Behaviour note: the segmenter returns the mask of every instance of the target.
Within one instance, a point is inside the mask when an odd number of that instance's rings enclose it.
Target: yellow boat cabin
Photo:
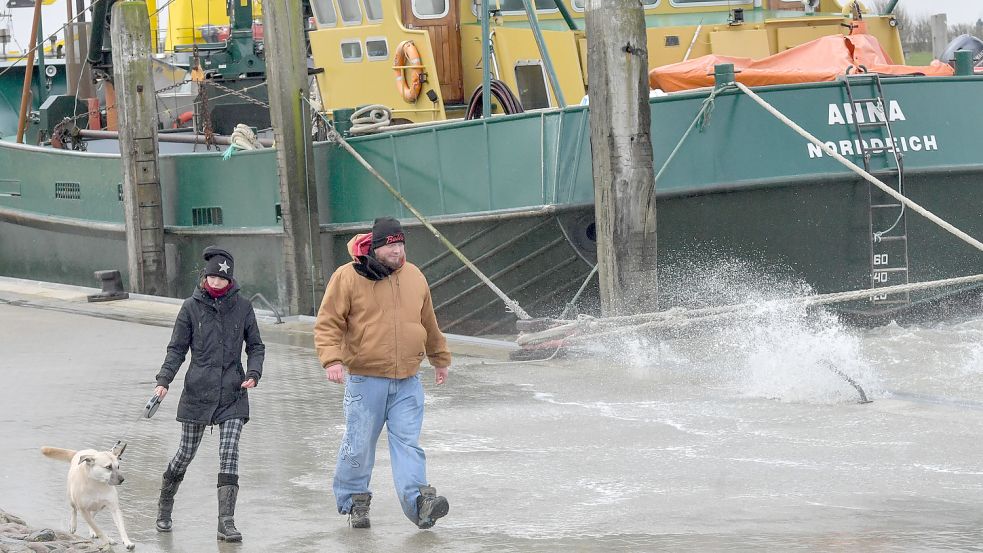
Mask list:
[[[469,101],[482,83],[481,0],[311,0],[316,29],[308,33],[315,66],[324,70],[316,75],[322,106],[326,112],[377,104],[391,109],[393,122],[425,122],[465,116]],[[842,5],[835,0],[644,0],[649,65],[653,68],[711,54],[760,59],[827,35],[847,35],[860,19],[896,64],[904,61],[894,16],[870,14],[864,5],[854,1]],[[489,21],[490,77],[502,82],[526,110],[557,107],[559,103],[535,35],[538,30],[555,71],[561,94],[568,104],[580,104],[587,91],[588,75],[584,13],[586,0],[491,0]],[[498,100],[495,113],[509,112],[509,102]],[[524,6],[535,3],[535,11],[531,15]]]

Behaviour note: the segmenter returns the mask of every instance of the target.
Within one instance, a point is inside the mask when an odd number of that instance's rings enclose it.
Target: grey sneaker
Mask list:
[[[349,523],[352,528],[370,528],[369,512],[371,497],[370,493],[363,493],[361,494],[354,494],[352,497],[353,504],[350,513]]]
[[[437,496],[435,488],[431,486],[421,486],[420,491],[421,495],[417,498],[418,517],[417,526],[421,529],[427,529],[432,528],[435,524],[437,519],[447,515],[449,511],[449,504],[446,498],[442,496]]]

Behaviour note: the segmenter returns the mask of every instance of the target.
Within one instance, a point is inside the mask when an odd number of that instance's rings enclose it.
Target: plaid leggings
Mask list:
[[[220,423],[220,443],[219,447],[220,465],[220,473],[237,475],[239,454],[238,448],[240,436],[244,423],[242,418],[228,420]],[[170,462],[168,467],[173,474],[183,474],[195,456],[205,431],[206,425],[182,422],[182,430],[181,441],[177,452]]]

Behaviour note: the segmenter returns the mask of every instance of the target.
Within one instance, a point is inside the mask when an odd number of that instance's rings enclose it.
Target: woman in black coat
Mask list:
[[[163,476],[156,527],[160,532],[170,532],[172,527],[171,515],[175,495],[189,465],[194,457],[207,425],[220,425],[220,471],[218,475],[218,539],[228,541],[241,541],[241,535],[234,525],[234,513],[238,490],[238,444],[243,426],[249,419],[248,389],[255,387],[261,378],[265,351],[251,302],[239,295],[239,287],[233,277],[234,259],[226,250],[210,246],[202,252],[206,264],[201,281],[192,296],[185,300],[178,315],[164,362],[156,378],[157,384],[154,393],[162,399],[190,349],[192,354],[177,412],[177,420],[182,423],[181,443]],[[241,360],[243,344],[248,358],[248,371],[244,371]]]

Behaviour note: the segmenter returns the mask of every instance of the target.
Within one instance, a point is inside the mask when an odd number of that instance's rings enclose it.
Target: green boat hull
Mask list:
[[[557,316],[588,275],[595,260],[588,108],[576,107],[428,127],[350,140],[354,147],[503,289],[535,316]],[[669,284],[680,267],[707,267],[710,275],[715,264],[738,259],[787,283],[803,282],[819,293],[871,287],[869,184],[806,142],[742,94],[726,91],[715,98],[706,124],[691,131],[657,182],[659,265]],[[119,157],[19,147],[0,142],[0,275],[94,285],[93,270],[125,267]],[[226,162],[215,152],[161,156],[170,295],[185,296],[194,284],[200,249],[213,242],[229,246],[241,260],[237,270],[248,292],[259,292],[283,306],[281,244],[274,151],[239,152]],[[884,79],[886,109],[904,161],[904,194],[972,236],[983,236],[979,200],[983,165],[974,124],[983,120],[983,79],[976,77],[922,78]],[[510,333],[514,316],[423,228],[411,224],[411,215],[347,153],[331,143],[317,143],[312,163],[317,183],[325,276],[349,259],[344,245],[355,232],[366,231],[375,216],[391,214],[407,221],[410,259],[423,268],[432,285],[439,318],[451,333]],[[841,82],[760,88],[761,97],[859,164],[851,112]],[[907,214],[909,278],[912,282],[981,273],[980,253],[917,215]],[[706,90],[651,99],[652,137],[658,172],[708,97]],[[884,308],[860,301],[848,307],[855,313],[884,314]],[[589,283],[580,307],[588,312],[596,305],[596,285]],[[667,283],[662,308],[686,302]],[[872,171],[889,167],[888,155],[872,158]]]

